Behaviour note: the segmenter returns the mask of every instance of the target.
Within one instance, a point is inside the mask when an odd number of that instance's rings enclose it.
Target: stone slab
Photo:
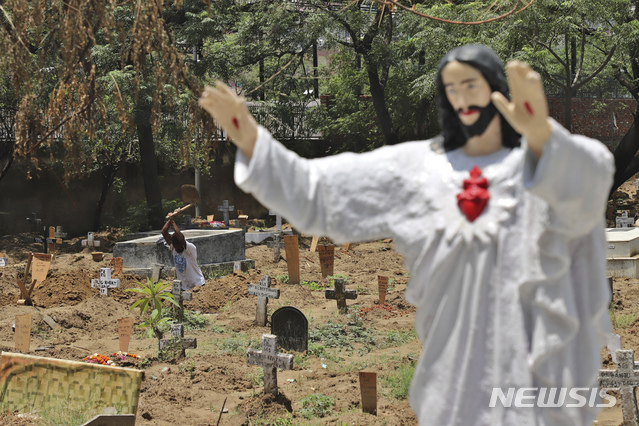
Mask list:
[[[239,229],[217,230],[199,230],[186,230],[182,231],[187,241],[193,243],[197,249],[198,265],[208,265],[245,260],[245,244],[243,232]],[[156,231],[152,235],[136,239],[116,243],[113,250],[113,257],[123,257],[123,271],[134,269],[151,269],[154,264],[162,264],[170,268],[175,266],[169,250],[162,241],[160,231]]]
[[[613,277],[620,278],[639,278],[639,255],[632,257],[625,257],[611,258],[607,259],[607,271],[608,275]]]
[[[607,247],[607,258],[632,257],[639,254],[639,228],[635,227],[631,227],[627,228],[607,228],[605,232],[606,233]]]

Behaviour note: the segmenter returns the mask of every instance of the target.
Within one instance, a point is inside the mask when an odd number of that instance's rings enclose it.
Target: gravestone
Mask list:
[[[322,277],[325,277],[334,275],[334,253],[335,245],[318,245],[317,248],[319,255]]]
[[[278,336],[278,346],[286,350],[292,350],[300,352],[304,352],[308,350],[308,321],[302,311],[292,306],[285,306],[276,310],[271,317],[271,334]]]
[[[197,338],[184,338],[184,331],[183,324],[171,324],[171,339],[161,339],[159,343],[159,351],[162,353],[170,351],[180,357],[185,357],[185,349],[193,349],[197,348]]]
[[[278,394],[277,379],[277,368],[289,370],[293,368],[293,354],[279,354],[276,349],[277,336],[273,335],[265,334],[262,337],[262,350],[257,351],[249,348],[247,351],[247,363],[251,365],[257,365],[263,367],[264,377],[264,393]]]
[[[273,252],[273,262],[275,263],[279,262],[281,254],[280,255],[280,250],[286,247],[284,243],[281,239],[281,234],[274,234],[272,238],[274,240],[267,242],[267,247],[272,248]]]
[[[172,293],[176,301],[179,305],[177,316],[177,321],[181,324],[184,320],[184,310],[183,301],[192,301],[192,292],[182,290],[182,281],[178,280],[174,280],[172,283]]]
[[[152,266],[151,278],[153,283],[155,283],[159,282],[164,266],[163,264],[155,263]]]
[[[269,215],[272,216],[276,216],[276,231],[282,231],[282,219],[281,215],[274,210],[269,210]]]
[[[120,279],[111,279],[111,268],[100,268],[100,279],[91,279],[91,287],[100,289],[100,294],[104,296],[109,296],[109,289],[116,288],[120,287]]]
[[[634,218],[630,218],[628,217],[629,211],[625,210],[621,212],[621,216],[616,217],[616,227],[619,228],[626,228],[630,225],[633,225],[635,221]]]
[[[356,291],[354,290],[345,289],[344,280],[345,279],[339,278],[334,279],[335,288],[325,290],[325,299],[332,299],[337,301],[337,305],[339,312],[343,314],[347,313],[347,308],[346,299],[357,299],[358,296]]]
[[[59,238],[62,239],[67,238],[68,234],[63,231],[63,227],[61,226],[56,226],[55,233],[55,238]]]
[[[379,298],[379,302],[380,306],[385,304],[385,300],[389,278],[386,276],[378,276],[378,286]]]
[[[611,370],[603,369],[599,371],[599,388],[619,389],[622,397],[622,404],[623,422],[624,426],[629,425],[635,425],[639,423],[639,411],[637,408],[637,403],[635,393],[635,387],[639,386],[639,369],[635,368],[634,354],[634,350],[623,350],[619,349],[616,351],[617,365],[617,370]]]
[[[248,294],[258,296],[257,300],[256,315],[255,323],[259,326],[264,326],[266,323],[267,310],[268,298],[278,299],[280,295],[280,290],[276,289],[270,288],[271,280],[271,276],[264,275],[260,278],[259,285],[250,284],[248,288]]]
[[[224,200],[222,206],[218,206],[218,211],[222,211],[223,213],[224,220],[225,226],[229,227],[229,212],[234,210],[234,206],[229,204],[228,200]]]
[[[289,274],[289,284],[299,284],[300,282],[299,248],[298,237],[297,235],[285,235],[284,239],[286,254],[287,265]]]
[[[7,258],[5,253],[0,253],[0,267],[6,267],[8,264],[8,258]]]

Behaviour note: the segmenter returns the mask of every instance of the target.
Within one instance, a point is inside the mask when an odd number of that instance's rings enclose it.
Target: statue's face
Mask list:
[[[452,107],[457,113],[463,125],[467,126],[471,126],[479,120],[482,113],[482,108],[489,106],[491,103],[491,95],[492,91],[488,82],[478,70],[469,65],[456,61],[452,61],[445,65],[441,72],[441,77],[447,98]]]

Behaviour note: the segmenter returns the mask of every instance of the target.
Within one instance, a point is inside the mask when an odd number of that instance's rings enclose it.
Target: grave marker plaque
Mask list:
[[[213,222],[214,220],[214,215],[207,215],[207,221],[209,222]]]
[[[100,268],[100,279],[91,279],[91,287],[100,289],[100,294],[103,296],[109,296],[109,289],[116,288],[120,287],[120,279],[111,279],[111,268]]]
[[[35,286],[35,281],[40,282],[45,280],[51,264],[52,256],[51,254],[47,254],[33,253],[32,270],[32,276]]]
[[[622,397],[622,408],[624,425],[635,425],[639,423],[639,411],[637,408],[637,403],[635,393],[635,387],[639,386],[639,370],[635,366],[633,350],[623,350],[619,349],[616,351],[617,365],[617,370],[611,370],[603,369],[599,371],[599,388],[619,389]]]
[[[271,334],[278,336],[278,346],[283,349],[304,352],[308,350],[308,321],[302,311],[292,306],[285,306],[276,310],[271,317]]]
[[[376,415],[377,413],[377,397],[376,374],[375,372],[359,372],[360,389],[362,404],[362,411],[368,413]]]
[[[30,337],[32,322],[32,317],[29,313],[24,315],[15,315],[15,346],[18,351],[23,352],[29,352],[30,348]]]
[[[6,267],[8,263],[8,259],[4,253],[0,253],[0,267]]]
[[[223,213],[224,220],[225,226],[229,227],[229,212],[234,210],[234,206],[229,204],[228,200],[224,200],[222,206],[218,206],[218,211],[222,211]]]
[[[250,284],[248,288],[248,294],[254,295],[258,296],[257,300],[256,315],[255,323],[259,326],[263,326],[266,324],[267,310],[268,298],[278,299],[280,295],[280,290],[276,289],[270,288],[271,280],[271,276],[264,275],[260,278],[259,285]]]
[[[249,348],[247,351],[247,363],[251,365],[263,366],[264,376],[264,392],[278,395],[277,378],[277,368],[289,370],[293,368],[293,355],[289,354],[279,354],[276,350],[276,346],[277,336],[273,335],[265,334],[262,337],[262,350],[257,351]]]
[[[386,276],[378,276],[378,286],[379,298],[379,302],[380,306],[385,304],[385,300],[389,278]]]
[[[356,290],[345,289],[344,280],[345,279],[339,278],[334,279],[335,288],[325,290],[325,299],[333,299],[337,301],[337,306],[340,313],[345,314],[348,310],[346,302],[347,299],[357,299],[358,296]]]
[[[114,257],[113,259],[112,257],[110,264],[114,270],[114,272],[117,276],[117,274],[122,274],[123,268],[123,258],[121,257]]]
[[[128,348],[132,332],[133,319],[129,318],[118,319],[119,350],[124,352],[128,352]]]
[[[284,240],[287,259],[287,263],[289,275],[289,284],[300,284],[300,278],[299,253],[298,237],[299,236],[295,235],[288,236],[284,236]]]
[[[334,275],[334,253],[335,245],[318,245],[317,248],[319,255],[322,277],[325,277]]]

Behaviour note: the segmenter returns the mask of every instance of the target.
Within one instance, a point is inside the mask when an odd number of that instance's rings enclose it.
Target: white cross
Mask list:
[[[111,279],[111,268],[100,268],[100,279],[91,279],[91,287],[96,288],[100,288],[100,294],[105,296],[109,296],[109,289],[114,288],[120,288],[120,279]]]
[[[182,322],[184,318],[184,312],[183,301],[192,301],[192,292],[183,291],[182,286],[182,281],[178,280],[174,280],[172,283],[172,293],[176,301],[179,305],[179,311],[177,317],[178,322]]]
[[[280,252],[281,249],[285,248],[285,246],[284,242],[280,240],[280,234],[274,234],[272,238],[273,238],[273,241],[271,241],[267,242],[267,247],[272,248],[273,250],[273,260],[276,264],[279,260],[281,255]]]
[[[248,288],[248,294],[258,296],[257,300],[256,317],[256,324],[263,327],[266,323],[267,309],[268,298],[278,299],[280,295],[280,290],[276,289],[270,288],[271,280],[271,276],[264,275],[260,278],[259,285],[250,284]]]
[[[274,216],[272,215],[276,216],[276,229],[277,231],[281,231],[282,229],[282,219],[281,215],[274,210],[269,210],[269,215]]]
[[[633,225],[635,221],[634,218],[629,218],[628,215],[629,211],[625,210],[621,212],[621,216],[617,217],[616,218],[616,227],[619,228],[627,228],[629,224],[630,225]]]
[[[264,392],[278,395],[277,380],[277,368],[289,370],[293,368],[293,354],[281,354],[276,351],[276,346],[277,336],[270,334],[264,334],[262,337],[262,350],[258,351],[250,348],[247,351],[247,363],[251,365],[263,366],[264,376]]]
[[[634,350],[616,350],[617,366],[617,370],[605,370],[603,369],[599,371],[599,388],[605,388],[620,389],[622,400],[622,408],[624,425],[633,425],[639,423],[639,412],[637,408],[637,403],[635,395],[635,387],[639,386],[639,369],[636,368],[634,360]]]
[[[234,210],[234,206],[229,204],[228,200],[224,200],[222,206],[218,206],[218,211],[222,211],[223,213],[224,218],[224,222],[226,226],[229,226],[229,212]]]

